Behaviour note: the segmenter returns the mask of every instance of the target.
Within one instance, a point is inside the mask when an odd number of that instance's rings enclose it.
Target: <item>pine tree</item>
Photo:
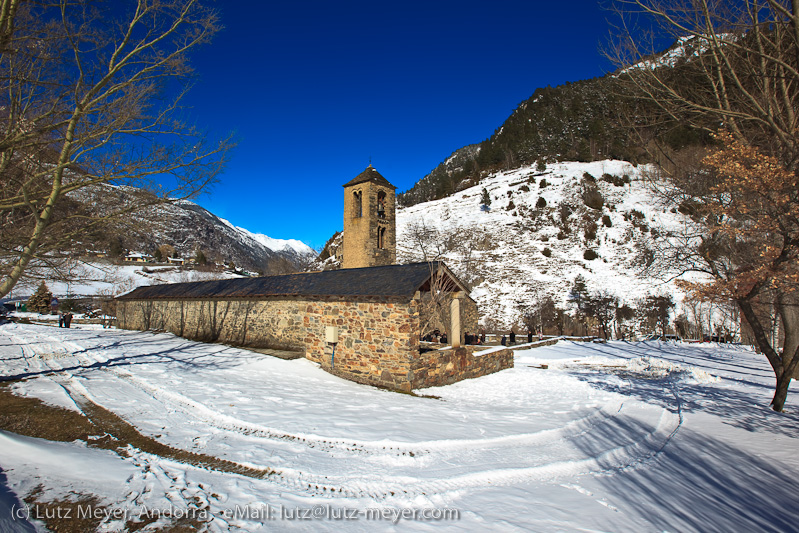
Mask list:
[[[481,201],[481,205],[488,207],[491,205],[491,198],[486,188],[483,188],[482,191]]]
[[[207,260],[203,252],[199,249],[196,251],[195,258],[195,262],[199,265],[205,265],[207,264]]]
[[[29,299],[27,303],[28,311],[35,312],[42,314],[46,314],[50,312],[50,306],[53,296],[51,292],[46,285],[44,281],[42,281],[37,290]]]

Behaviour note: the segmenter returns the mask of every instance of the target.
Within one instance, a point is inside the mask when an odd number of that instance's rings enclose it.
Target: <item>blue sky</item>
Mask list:
[[[194,53],[193,62],[198,78],[187,99],[197,124],[219,137],[233,131],[239,142],[218,186],[197,201],[215,214],[249,230],[276,238],[297,238],[316,248],[342,226],[343,185],[370,164],[403,192],[458,148],[485,140],[535,88],[602,75],[612,69],[598,50],[608,31],[606,20],[611,14],[601,10],[596,1],[574,0],[566,2],[509,1],[341,2],[318,1],[272,2],[228,0],[217,2],[225,28],[211,44]]]

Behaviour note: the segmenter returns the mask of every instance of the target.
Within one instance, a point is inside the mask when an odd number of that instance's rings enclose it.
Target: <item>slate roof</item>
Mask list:
[[[352,180],[342,186],[347,187],[370,181],[379,185],[396,189],[392,184],[371,166],[371,164],[366,169]]]
[[[443,267],[450,277],[455,278],[441,262],[428,263],[424,262],[405,265],[396,265],[261,277],[143,286],[119,297],[119,300],[181,299],[236,298],[252,298],[282,296],[350,296],[354,297],[377,296],[399,297],[411,299],[417,290],[423,287],[431,277],[431,268],[436,269]],[[455,283],[465,290],[465,286],[456,279]]]

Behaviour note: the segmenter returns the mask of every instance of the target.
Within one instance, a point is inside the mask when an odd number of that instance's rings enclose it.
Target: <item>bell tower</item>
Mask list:
[[[344,185],[343,253],[342,268],[357,268],[390,265],[396,263],[396,245],[395,188],[370,165],[366,169],[352,180]]]

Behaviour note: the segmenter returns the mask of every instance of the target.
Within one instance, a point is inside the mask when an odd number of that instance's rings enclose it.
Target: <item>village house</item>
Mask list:
[[[127,329],[170,331],[186,338],[251,347],[295,351],[334,374],[362,383],[403,391],[452,383],[467,378],[477,377],[514,366],[511,350],[492,350],[483,354],[463,345],[464,332],[477,330],[478,312],[466,286],[441,262],[396,265],[395,188],[371,166],[345,186],[343,266],[341,270],[141,287],[117,299],[118,326]],[[452,347],[444,349],[425,349],[419,340],[434,328],[446,333]]]
[[[152,262],[153,260],[153,256],[146,254],[137,252],[133,252],[124,256],[123,259],[124,262],[130,262],[139,263]]]

